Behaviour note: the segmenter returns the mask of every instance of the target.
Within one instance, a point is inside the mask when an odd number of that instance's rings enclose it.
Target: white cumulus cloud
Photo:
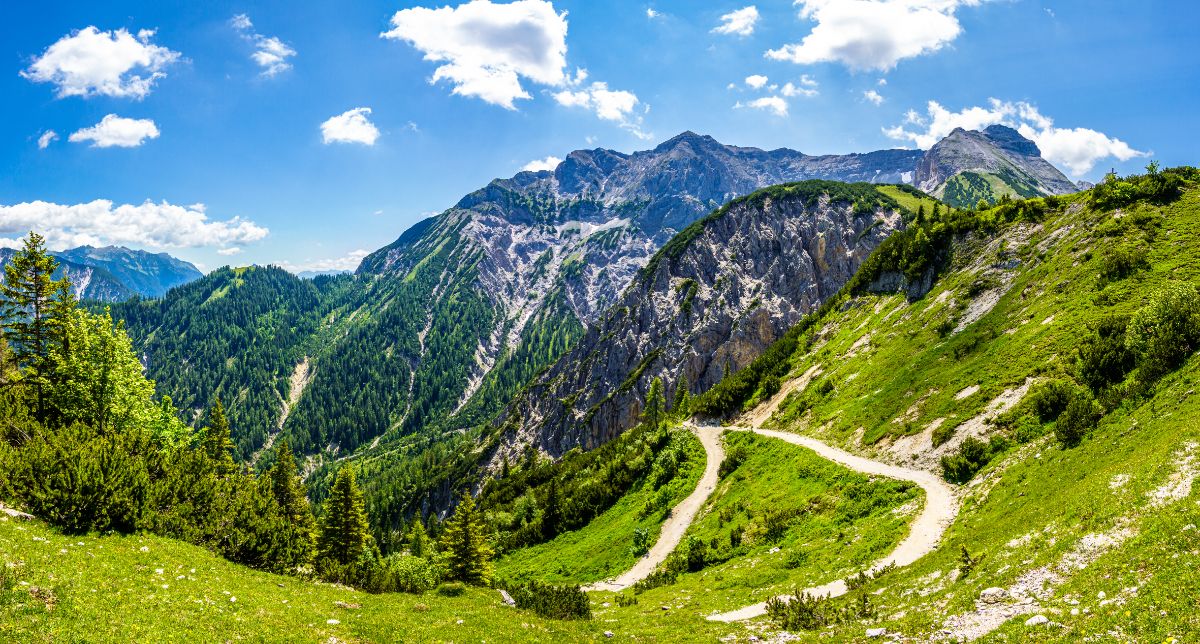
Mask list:
[[[288,59],[297,55],[296,50],[284,43],[278,38],[265,36],[253,30],[253,23],[246,14],[237,14],[230,21],[231,26],[245,39],[254,44],[255,49],[251,56],[252,60],[262,69],[261,74],[267,77],[274,76],[293,67]]]
[[[370,107],[358,107],[332,117],[323,122],[320,126],[324,143],[358,143],[368,145],[373,145],[380,135],[379,129],[367,118],[372,111]]]
[[[446,81],[454,86],[453,93],[476,98],[514,110],[514,100],[532,98],[521,84],[522,77],[541,85],[557,86],[565,84],[567,13],[558,13],[547,0],[520,0],[507,4],[496,4],[487,0],[474,0],[463,5],[433,9],[419,7],[397,11],[391,19],[392,29],[381,34],[384,38],[404,40],[423,53],[426,60],[442,64],[434,70],[431,82]]]
[[[753,33],[759,18],[759,13],[756,6],[751,5],[720,16],[720,24],[712,29],[712,33],[743,36],[748,36]]]
[[[789,107],[787,101],[780,97],[776,96],[768,96],[759,98],[745,103],[739,102],[734,105],[735,109],[749,108],[758,109],[770,112],[777,116],[787,116]]]
[[[760,89],[766,85],[769,79],[763,75],[755,74],[745,78],[745,84],[750,87],[756,89]]]
[[[350,272],[355,270],[361,262],[363,258],[370,254],[370,250],[358,249],[349,252],[341,257],[313,259],[308,259],[298,262],[284,261],[274,262],[273,264],[293,273],[311,272],[318,273]]]
[[[819,94],[819,85],[816,80],[807,75],[802,75],[796,83],[788,82],[780,89],[780,95],[787,97],[793,97],[797,96],[812,97]]]
[[[46,149],[50,144],[50,143],[59,138],[57,133],[53,130],[47,130],[38,137],[37,144],[40,149]]]
[[[164,68],[180,59],[180,53],[152,43],[153,30],[141,30],[134,36],[124,29],[112,31],[100,31],[93,25],[60,38],[53,44],[26,69],[21,72],[22,77],[35,82],[48,82],[56,85],[58,97],[77,96],[87,97],[99,95],[140,99],[149,94],[155,82],[165,76]]]
[[[869,102],[877,106],[881,105],[885,100],[883,96],[873,89],[863,91],[863,98]]]
[[[579,107],[591,110],[601,119],[617,123],[641,139],[648,139],[653,137],[642,129],[642,117],[634,112],[640,103],[638,97],[631,92],[620,90],[610,90],[605,82],[593,82],[590,86],[579,89],[566,89],[553,93],[554,98],[559,104],[570,107]]]
[[[855,70],[891,70],[901,60],[936,51],[955,40],[963,31],[955,13],[961,6],[976,6],[984,0],[796,0],[802,18],[815,22],[811,32],[798,43],[787,45],[767,52],[768,58],[803,64],[826,62],[839,62]]]
[[[646,8],[646,14],[647,18],[652,20],[660,16],[662,14],[651,7]]]
[[[63,249],[86,244],[99,246],[116,244],[160,248],[174,248],[216,246],[224,248],[235,244],[259,241],[268,235],[268,229],[237,216],[221,222],[209,220],[204,204],[184,206],[147,201],[139,205],[123,204],[119,206],[108,200],[98,199],[87,203],[68,205],[39,201],[0,205],[0,237],[15,239],[32,230],[44,235],[50,248]]]
[[[242,248],[235,246],[230,246],[232,247],[223,248],[216,251],[218,255],[225,256],[230,256],[238,254],[242,252]]]
[[[76,143],[90,141],[92,147],[138,147],[148,139],[159,138],[160,132],[152,119],[134,119],[117,116],[116,114],[108,114],[98,123],[91,127],[81,129],[69,135],[69,141]]]
[[[1091,171],[1100,159],[1111,158],[1123,161],[1138,157],[1150,156],[1148,152],[1136,150],[1123,141],[1089,128],[1058,128],[1052,119],[1044,115],[1033,105],[1027,102],[1010,102],[991,98],[987,106],[972,106],[953,113],[935,101],[928,101],[925,117],[911,109],[906,113],[905,122],[925,129],[907,129],[902,125],[884,129],[884,133],[891,138],[910,141],[923,149],[929,148],[957,128],[977,130],[996,124],[1008,125],[1037,144],[1044,158],[1054,164],[1066,167],[1071,175],[1078,177]]]
[[[554,156],[548,156],[543,159],[539,159],[531,161],[524,165],[520,170],[533,172],[544,171],[553,171],[562,161],[562,159]]]

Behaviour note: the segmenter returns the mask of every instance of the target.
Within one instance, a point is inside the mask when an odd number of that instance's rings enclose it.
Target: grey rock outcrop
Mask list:
[[[682,246],[660,254],[572,349],[528,388],[508,411],[509,430],[494,458],[514,456],[530,443],[555,457],[574,447],[589,449],[609,440],[638,422],[651,381],[661,377],[669,401],[680,386],[697,393],[709,388],[729,372],[744,366],[789,328],[839,290],[873,249],[902,225],[901,213],[880,208],[866,214],[847,201],[831,201],[826,195],[808,203],[800,196],[761,197],[758,193],[705,220]]]

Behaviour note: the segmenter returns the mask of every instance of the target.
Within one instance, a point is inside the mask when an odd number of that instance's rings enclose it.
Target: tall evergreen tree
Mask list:
[[[557,534],[561,526],[562,520],[561,502],[559,492],[559,487],[558,478],[554,477],[550,481],[547,492],[547,496],[543,507],[542,522],[541,521],[543,537],[548,539]]]
[[[660,426],[664,419],[664,400],[663,387],[661,379],[656,377],[651,384],[650,390],[646,398],[645,406],[642,415],[642,421],[647,424],[656,429]]]
[[[237,467],[232,458],[232,452],[235,446],[231,438],[230,427],[224,411],[224,407],[218,397],[209,410],[209,420],[202,444],[202,450],[215,464],[218,473],[222,475],[229,475],[237,472]]]
[[[342,565],[355,563],[372,547],[373,541],[370,535],[363,494],[356,481],[352,466],[343,466],[338,471],[335,482],[325,503],[317,547],[319,560],[327,560]]]
[[[672,414],[678,418],[685,418],[688,416],[690,404],[690,394],[686,374],[681,374],[676,386],[674,401],[672,407]]]
[[[309,555],[305,559],[310,559],[314,545],[315,523],[307,497],[300,479],[293,454],[286,440],[281,443],[277,453],[277,459],[269,474],[272,490],[284,517],[300,535],[301,543],[297,546],[305,549]]]
[[[41,421],[45,421],[49,412],[48,390],[53,377],[55,349],[63,349],[66,318],[75,305],[68,279],[53,280],[52,276],[57,267],[57,262],[46,250],[43,237],[31,231],[22,248],[4,268],[4,283],[0,285],[0,324],[11,345],[18,363],[28,371],[25,380],[33,388],[35,416]]]
[[[448,578],[477,585],[489,585],[492,576],[491,561],[493,551],[486,538],[485,529],[474,500],[468,492],[464,492],[453,516],[445,523],[440,546],[448,559]]]
[[[411,555],[419,557],[426,557],[429,553],[429,549],[428,537],[423,522],[418,514],[414,519],[411,529],[408,536],[408,550]]]

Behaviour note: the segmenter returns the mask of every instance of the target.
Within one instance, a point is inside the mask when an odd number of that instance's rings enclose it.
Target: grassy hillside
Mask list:
[[[942,457],[964,454],[963,445],[977,438],[984,452],[979,472],[967,471],[960,514],[938,551],[869,585],[879,615],[866,623],[831,627],[834,639],[862,637],[868,626],[922,638],[942,631],[990,640],[1075,641],[1097,634],[1123,641],[1193,641],[1200,635],[1193,602],[1200,589],[1194,561],[1200,549],[1200,512],[1191,495],[1200,433],[1200,400],[1195,395],[1200,359],[1194,356],[1159,374],[1142,357],[1122,368],[1117,379],[1095,390],[1098,401],[1078,445],[1062,440],[1069,415],[1043,417],[1054,387],[1085,392],[1096,367],[1093,357],[1108,320],[1138,319],[1165,287],[1200,282],[1200,189],[1187,182],[1177,199],[1111,202],[1087,193],[1045,203],[1043,215],[955,236],[946,268],[928,295],[911,302],[900,295],[856,293],[813,322],[786,363],[791,378],[815,373],[808,385],[789,393],[772,425],[811,435],[884,460],[943,471]],[[993,603],[979,601],[984,589],[1000,587],[1006,596]],[[1037,614],[1047,617],[1049,624],[1024,624]],[[1190,355],[1194,344],[1172,348]]]
[[[907,532],[907,525],[921,506],[920,490],[906,483],[861,475],[817,456],[809,450],[774,439],[743,432],[729,432],[725,434],[727,458],[721,482],[677,549],[677,555],[688,559],[692,549],[701,549],[703,563],[682,574],[675,583],[644,592],[639,601],[655,604],[682,604],[698,616],[739,607],[800,588],[817,586],[861,572],[892,549]]]
[[[656,488],[650,476],[641,481],[615,504],[581,529],[563,533],[549,542],[519,549],[498,561],[496,566],[498,577],[510,579],[536,579],[557,583],[587,583],[617,575],[632,566],[641,554],[635,545],[638,530],[644,531],[645,545],[654,543],[667,514],[694,489],[705,467],[704,450],[694,435],[680,430],[672,438],[686,446],[687,457],[671,480]]]

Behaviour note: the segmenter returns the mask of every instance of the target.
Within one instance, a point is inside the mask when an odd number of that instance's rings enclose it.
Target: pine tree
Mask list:
[[[231,439],[229,424],[225,415],[223,405],[217,397],[209,411],[209,423],[202,442],[202,450],[214,463],[219,475],[229,475],[237,472],[237,467],[232,458],[232,451],[235,446]]]
[[[48,390],[54,371],[54,349],[64,349],[63,331],[68,314],[75,306],[68,279],[53,280],[52,275],[58,263],[46,250],[43,237],[31,231],[22,248],[4,268],[4,282],[0,286],[0,326],[11,344],[17,363],[29,371],[24,380],[33,387],[35,414],[38,420],[45,421],[49,410]]]
[[[656,377],[651,384],[650,390],[646,398],[645,407],[642,414],[642,421],[655,429],[661,426],[664,416],[663,408],[664,404],[663,386],[660,378]]]
[[[317,543],[318,559],[345,565],[357,562],[374,545],[369,530],[363,494],[357,484],[352,467],[344,466],[338,470],[336,479],[324,507],[324,514]]]
[[[488,585],[491,580],[491,559],[493,551],[486,539],[484,526],[477,510],[474,500],[469,493],[464,492],[453,516],[445,523],[440,546],[448,559],[448,578],[476,585]]]
[[[408,538],[408,550],[411,555],[419,557],[426,557],[429,553],[429,548],[428,537],[422,521],[419,515],[415,517]]]
[[[557,535],[562,523],[561,502],[559,492],[558,481],[557,477],[551,479],[548,489],[543,511],[541,524],[543,537],[547,539]]]
[[[920,204],[918,210],[916,214],[915,223],[919,225],[925,223],[925,209],[923,204]]]
[[[283,517],[295,527],[301,542],[295,545],[305,552],[304,560],[310,560],[314,544],[315,523],[308,500],[299,477],[293,454],[286,440],[281,443],[277,453],[277,459],[269,474],[272,490]]]
[[[686,374],[680,376],[676,386],[674,401],[672,407],[672,414],[678,418],[685,418],[688,416],[690,404],[690,394]]]

